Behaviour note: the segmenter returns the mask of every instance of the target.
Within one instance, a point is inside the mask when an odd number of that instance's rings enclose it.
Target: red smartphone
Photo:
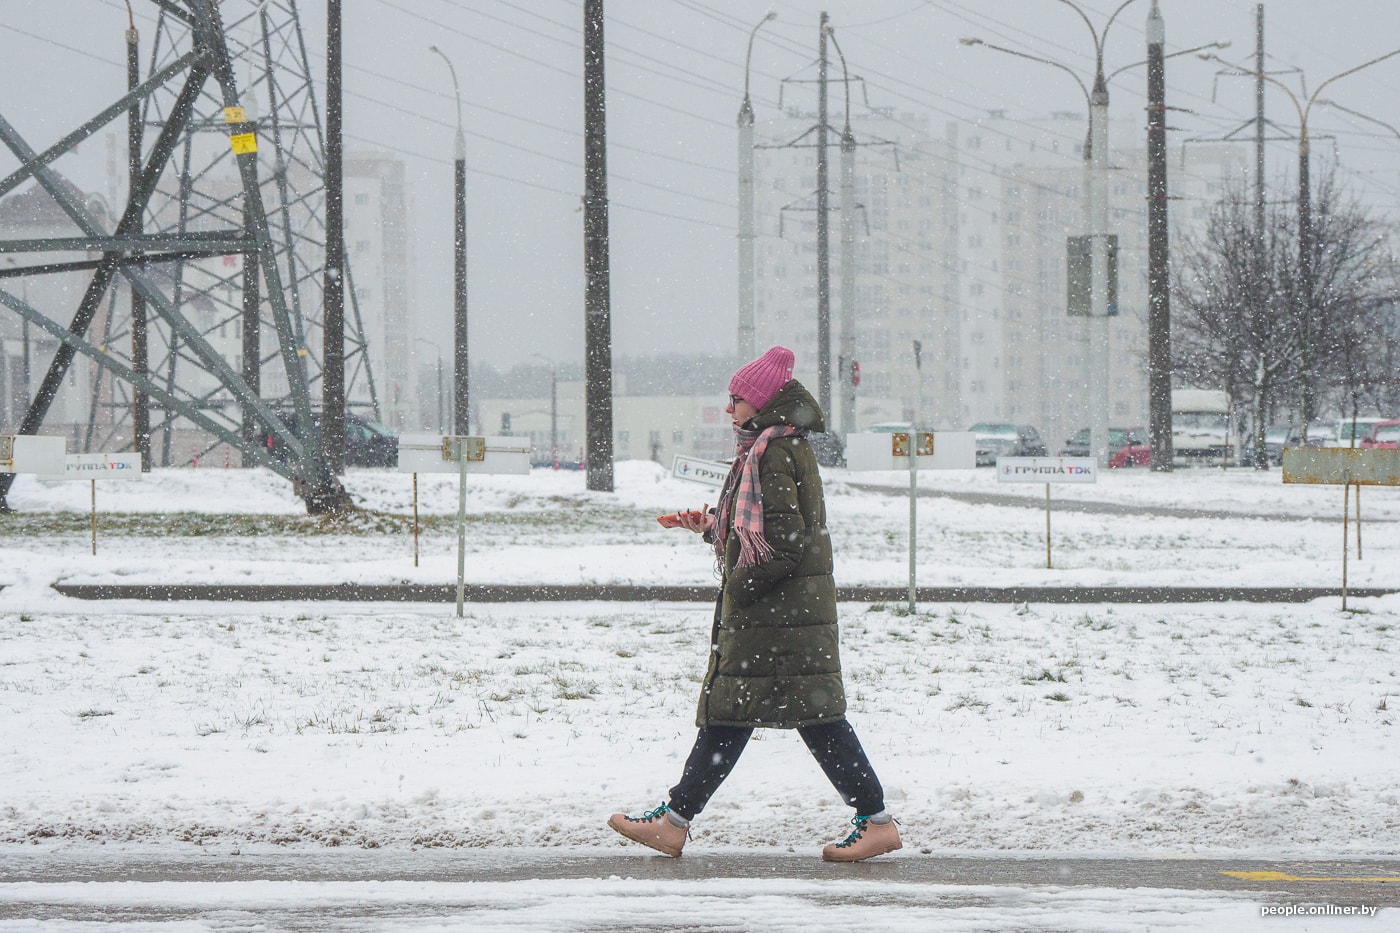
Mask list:
[[[697,520],[701,518],[703,513],[697,510],[689,510],[688,512],[682,513],[674,513],[658,516],[657,521],[664,527],[668,528],[681,527],[682,515],[688,516],[693,520]]]

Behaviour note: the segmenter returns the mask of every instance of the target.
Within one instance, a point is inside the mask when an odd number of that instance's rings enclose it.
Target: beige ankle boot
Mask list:
[[[621,813],[613,813],[608,820],[608,825],[625,837],[661,852],[666,855],[675,858],[680,856],[688,835],[688,828],[676,826],[668,817],[669,808],[665,803],[639,817],[631,817]]]
[[[822,855],[824,861],[839,862],[859,861],[900,849],[902,844],[894,819],[882,824],[871,823],[869,817],[857,816],[851,821],[856,827],[845,840],[825,846]]]

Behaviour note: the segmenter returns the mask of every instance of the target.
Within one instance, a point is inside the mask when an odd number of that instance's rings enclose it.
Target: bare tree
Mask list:
[[[1296,203],[1284,199],[1267,205],[1263,230],[1256,228],[1253,201],[1242,180],[1230,183],[1200,233],[1183,235],[1174,277],[1174,370],[1180,382],[1226,389],[1232,400],[1250,404],[1255,468],[1268,469],[1264,435],[1280,408],[1297,413],[1306,434],[1309,412],[1302,412],[1302,383],[1325,385],[1341,404],[1369,398],[1393,376],[1394,342],[1382,336],[1396,331],[1377,326],[1380,317],[1394,308],[1400,278],[1385,227],[1354,201],[1343,197],[1331,173],[1315,187],[1312,260],[1313,284],[1310,307],[1301,303]]]

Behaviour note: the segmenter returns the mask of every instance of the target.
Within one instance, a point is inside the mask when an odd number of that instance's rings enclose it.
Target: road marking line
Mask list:
[[[1351,882],[1374,883],[1400,883],[1400,877],[1310,877],[1291,875],[1286,873],[1273,871],[1222,871],[1223,875],[1250,881],[1284,881],[1307,882]]]

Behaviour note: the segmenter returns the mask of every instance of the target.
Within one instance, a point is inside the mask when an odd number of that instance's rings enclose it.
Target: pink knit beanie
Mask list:
[[[791,380],[794,362],[794,353],[785,347],[774,346],[758,358],[741,367],[730,380],[728,389],[729,393],[747,401],[758,409],[762,409],[782,387]]]

